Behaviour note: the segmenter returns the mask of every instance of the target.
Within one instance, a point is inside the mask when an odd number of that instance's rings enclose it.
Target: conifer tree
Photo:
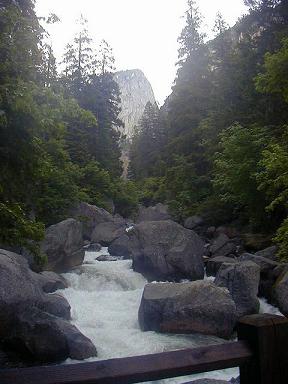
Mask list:
[[[186,24],[180,35],[178,39],[178,43],[180,44],[179,53],[179,57],[180,63],[184,61],[193,55],[193,53],[199,49],[199,47],[203,45],[205,34],[201,32],[201,28],[203,20],[203,18],[200,12],[195,0],[188,0],[188,8],[185,14],[186,18]]]

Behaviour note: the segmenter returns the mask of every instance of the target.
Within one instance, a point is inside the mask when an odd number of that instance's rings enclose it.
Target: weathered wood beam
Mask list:
[[[34,367],[17,369],[9,369],[0,371],[0,384],[6,384],[117,384],[126,384],[157,380],[228,368],[237,367],[249,362],[252,357],[252,351],[245,341],[240,341],[191,349],[140,356],[77,364]]]

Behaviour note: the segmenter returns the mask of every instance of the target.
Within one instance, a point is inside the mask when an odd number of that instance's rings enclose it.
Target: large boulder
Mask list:
[[[66,299],[62,296],[59,294],[53,294],[49,295],[45,295],[45,297],[41,303],[40,302],[39,308],[46,312],[58,317],[68,320],[72,319],[71,318],[71,309],[70,305]]]
[[[206,272],[207,276],[216,276],[223,263],[237,263],[237,260],[235,259],[223,256],[216,256],[218,257],[208,259],[207,263],[206,264]]]
[[[188,217],[184,222],[184,227],[188,229],[192,230],[202,225],[203,225],[204,221],[205,220],[201,217],[196,215],[194,216]]]
[[[143,222],[135,226],[132,230],[127,233],[129,238],[130,249],[133,261],[133,269],[138,272],[142,273],[149,280],[179,281],[184,278],[188,278],[194,280],[203,279],[204,275],[204,266],[203,257],[205,250],[204,243],[198,235],[194,232],[186,229],[180,225],[172,221]]]
[[[277,277],[275,277],[275,270],[280,264],[268,258],[261,256],[248,253],[243,253],[240,258],[241,261],[252,261],[260,267],[260,279],[258,295],[261,297],[265,297],[270,303],[273,299],[273,287],[276,281]]]
[[[224,338],[229,338],[232,334],[236,321],[236,306],[227,289],[216,286],[214,283],[207,281],[197,281],[189,283],[154,283],[146,285],[143,294],[139,310],[138,317],[140,326],[143,331],[155,331],[175,333],[200,333],[208,335],[213,335]]]
[[[4,250],[0,250],[0,344],[3,344],[16,353],[18,353],[23,359],[30,358],[35,362],[48,362],[61,361],[69,357],[81,359],[81,356],[89,357],[95,355],[95,348],[91,342],[66,320],[70,318],[70,305],[61,295],[49,295],[44,292],[35,273],[31,271],[25,258],[14,253]]]
[[[256,256],[259,256],[270,259],[275,261],[276,259],[278,249],[277,246],[271,246],[255,253]]]
[[[37,281],[44,293],[52,293],[60,289],[63,289],[68,288],[68,284],[64,277],[51,271],[43,271],[43,272],[35,274],[34,275],[35,280]]]
[[[254,254],[249,253],[245,253],[240,256],[240,260],[243,261],[251,261],[258,265],[260,267],[261,273],[265,273],[268,272],[278,266],[279,266],[279,263],[268,258]]]
[[[89,243],[85,248],[86,251],[89,252],[99,252],[102,248],[101,244],[97,243],[91,243],[91,244]]]
[[[76,327],[65,321],[57,317],[53,316],[34,307],[23,309],[18,315],[17,320],[10,332],[4,339],[4,345],[11,347],[17,352],[22,355],[25,360],[36,361],[42,363],[65,361],[68,357],[79,360],[98,355],[96,349],[90,340],[79,332]]]
[[[66,272],[76,266],[81,265],[84,259],[85,251],[83,247],[82,224],[74,219],[68,219],[55,225],[53,225],[46,229],[45,238],[41,245],[41,251],[47,255],[48,260],[47,269],[60,273]]]
[[[171,220],[172,218],[169,212],[168,206],[160,203],[156,205],[148,207],[140,206],[138,215],[136,219],[136,223],[139,223],[145,221],[158,221]]]
[[[109,253],[113,256],[121,256],[125,258],[125,259],[129,259],[132,258],[133,254],[133,245],[132,241],[128,235],[128,233],[124,233],[120,237],[116,239],[109,245],[108,249]]]
[[[0,249],[0,339],[10,331],[11,325],[19,307],[23,306],[28,308],[32,305],[40,305],[45,297],[39,285],[34,281],[34,273],[28,268],[28,263],[24,257],[8,251]]]
[[[71,213],[72,217],[83,223],[83,233],[84,239],[91,240],[91,236],[93,231],[97,225],[105,222],[109,222],[113,221],[113,216],[108,212],[104,209],[84,202],[81,202]]]
[[[288,271],[287,271],[279,277],[274,287],[273,297],[276,304],[282,313],[287,317],[288,317]]]
[[[229,291],[236,305],[237,311],[237,318],[247,315],[258,313],[260,305],[257,297],[259,281],[260,281],[260,267],[251,261],[234,263],[223,263],[216,276],[215,284],[222,287],[226,287]]]
[[[125,227],[125,222],[118,221],[114,221],[101,223],[97,225],[93,231],[91,238],[92,242],[96,243],[100,243],[103,246],[108,246],[115,240],[125,233],[126,225]]]

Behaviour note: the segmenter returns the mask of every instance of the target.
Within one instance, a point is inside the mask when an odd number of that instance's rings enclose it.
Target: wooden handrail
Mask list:
[[[68,365],[48,366],[15,369],[11,369],[0,371],[0,384],[117,384],[129,384],[181,376],[220,369],[236,367],[248,362],[252,358],[253,354],[246,342],[241,341],[190,349],[132,357],[112,359],[110,360]]]
[[[238,325],[238,342],[234,342],[197,348],[139,356],[76,364],[48,366],[0,370],[0,384],[129,384],[182,376],[235,367],[240,367],[240,376],[241,384],[288,384],[288,320],[284,317],[264,314],[248,316],[241,319]]]

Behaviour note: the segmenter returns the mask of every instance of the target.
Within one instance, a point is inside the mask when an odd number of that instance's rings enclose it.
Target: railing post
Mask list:
[[[253,351],[254,356],[251,362],[240,367],[240,384],[288,384],[288,320],[284,317],[267,314],[247,316],[240,319],[238,326],[238,339],[247,341]]]

